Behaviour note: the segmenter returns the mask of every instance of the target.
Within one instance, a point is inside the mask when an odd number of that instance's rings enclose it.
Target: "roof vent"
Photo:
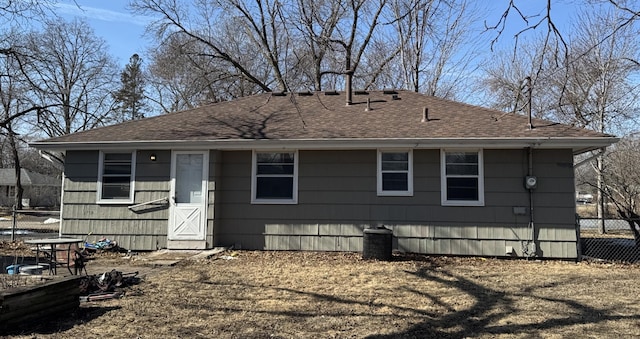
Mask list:
[[[327,96],[331,96],[338,95],[340,94],[336,91],[325,91],[325,93],[323,93]]]
[[[394,94],[398,94],[398,92],[394,90],[383,90],[383,94],[389,95]]]
[[[299,96],[311,96],[314,94],[308,91],[306,92],[300,92],[296,94]]]
[[[423,114],[421,122],[428,122],[429,120],[428,109],[429,108],[425,107],[423,109]]]
[[[272,92],[272,96],[286,96],[286,92]]]
[[[366,91],[355,91],[354,94],[357,95],[367,95],[370,93]]]
[[[367,98],[367,105],[365,109],[365,111],[370,111],[372,110],[371,106],[371,102],[370,98]]]

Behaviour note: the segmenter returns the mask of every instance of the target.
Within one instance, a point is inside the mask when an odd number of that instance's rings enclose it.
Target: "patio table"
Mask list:
[[[57,238],[32,239],[23,241],[27,244],[35,245],[36,249],[36,265],[39,265],[39,254],[41,250],[44,253],[48,254],[49,274],[57,274],[57,265],[66,266],[70,273],[75,274],[71,270],[71,262],[72,264],[71,256],[72,248],[76,249],[78,244],[82,243],[85,240],[77,238]],[[66,255],[66,262],[59,262],[57,252],[64,252]]]

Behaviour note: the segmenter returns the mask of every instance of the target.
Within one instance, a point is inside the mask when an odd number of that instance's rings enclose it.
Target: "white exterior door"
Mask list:
[[[168,240],[195,240],[200,241],[205,240],[206,226],[207,188],[208,166],[208,152],[203,152],[177,151],[172,153],[171,183],[170,202],[170,213],[168,235]]]

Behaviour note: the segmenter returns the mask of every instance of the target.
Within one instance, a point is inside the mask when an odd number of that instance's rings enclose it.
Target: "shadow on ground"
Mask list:
[[[553,333],[554,329],[566,328],[575,325],[595,324],[626,319],[640,320],[640,315],[621,315],[615,310],[595,308],[575,301],[536,295],[535,291],[548,286],[532,287],[516,293],[493,290],[475,282],[442,269],[434,272],[429,268],[424,267],[414,272],[406,272],[424,279],[450,286],[472,297],[475,303],[465,310],[458,310],[450,309],[447,314],[431,318],[426,316],[423,321],[411,327],[405,331],[384,335],[376,335],[368,336],[369,339],[413,338],[431,337],[436,338],[463,338],[481,335],[500,335],[531,334],[540,332]],[[569,311],[562,315],[556,315],[539,322],[521,324],[507,323],[500,326],[501,320],[521,311],[515,307],[515,300],[523,298],[533,298],[541,302],[562,304]],[[439,296],[417,291],[422,297],[435,302],[439,302]]]
[[[15,335],[34,335],[34,339],[39,334],[53,334],[65,331],[70,329],[77,325],[89,322],[94,319],[107,315],[110,311],[116,311],[121,308],[117,306],[109,307],[101,307],[94,306],[90,307],[81,307],[75,313],[63,314],[55,318],[43,319],[43,321],[38,323],[32,323],[26,324],[20,328],[13,329],[5,333],[0,333],[0,335],[14,336]]]

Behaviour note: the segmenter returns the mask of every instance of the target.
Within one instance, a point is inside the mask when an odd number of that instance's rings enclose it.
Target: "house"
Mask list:
[[[24,169],[21,169],[21,183],[24,190],[22,203],[24,208],[33,207],[46,207],[59,206],[60,202],[61,184],[61,179],[54,176],[49,176]],[[16,174],[14,168],[0,168],[0,206],[10,207],[15,204]]]
[[[346,97],[342,92],[267,93],[31,143],[37,149],[65,152],[61,231],[64,235],[107,237],[132,250],[154,250],[160,248],[207,248],[230,245],[244,249],[345,251],[361,251],[364,228],[383,226],[393,230],[393,248],[403,251],[442,255],[531,256],[573,259],[579,257],[579,234],[576,227],[573,155],[608,146],[617,141],[615,137],[566,125],[501,112],[406,91],[349,92]]]

